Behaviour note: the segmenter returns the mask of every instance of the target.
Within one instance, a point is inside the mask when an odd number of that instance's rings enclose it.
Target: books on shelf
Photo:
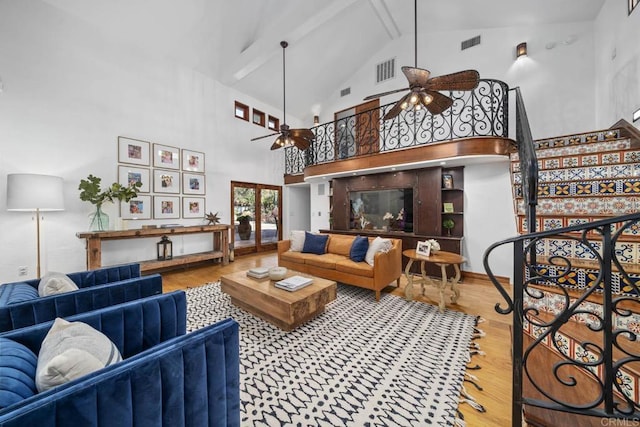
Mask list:
[[[253,278],[260,279],[264,278],[269,277],[269,269],[266,267],[256,267],[247,271],[246,275]]]
[[[302,288],[307,286],[313,282],[313,279],[311,278],[299,276],[292,276],[282,280],[275,283],[276,287],[290,291],[294,291]]]

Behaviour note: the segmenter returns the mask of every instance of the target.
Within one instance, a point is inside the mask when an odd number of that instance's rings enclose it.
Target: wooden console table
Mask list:
[[[78,238],[86,239],[86,261],[88,270],[101,268],[102,240],[115,240],[139,238],[146,238],[199,233],[213,233],[213,247],[212,251],[176,256],[169,260],[156,260],[140,261],[141,271],[155,270],[215,259],[220,259],[225,266],[229,261],[229,235],[230,225],[219,224],[215,225],[189,226],[169,228],[140,229],[116,231],[83,232],[75,233]]]

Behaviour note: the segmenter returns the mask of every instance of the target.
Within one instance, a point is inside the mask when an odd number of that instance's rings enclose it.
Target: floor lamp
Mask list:
[[[63,179],[55,176],[34,174],[9,174],[7,177],[7,211],[34,211],[36,216],[37,240],[37,261],[36,268],[37,278],[41,278],[40,265],[40,212],[45,211],[59,211],[64,210],[63,187]]]

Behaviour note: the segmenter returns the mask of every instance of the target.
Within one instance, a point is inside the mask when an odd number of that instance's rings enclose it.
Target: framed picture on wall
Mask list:
[[[153,144],[153,151],[154,149],[153,158],[153,163],[154,167],[164,168],[169,169],[180,169],[180,150],[175,147],[158,144]]]
[[[154,219],[173,219],[180,218],[180,198],[177,196],[153,196],[154,204]]]
[[[138,196],[132,199],[128,202],[121,202],[121,217],[124,219],[151,219],[152,208],[151,203],[151,196]]]
[[[182,170],[185,171],[195,172],[199,172],[204,173],[205,161],[204,153],[200,152],[183,149],[182,152]]]
[[[176,171],[159,169],[154,169],[153,188],[155,193],[163,193],[180,194],[180,173]]]
[[[130,166],[118,165],[118,183],[124,186],[127,186],[139,182],[143,185],[138,190],[139,193],[149,193],[151,188],[150,177],[150,170],[146,168],[141,168]]]
[[[182,197],[182,214],[183,218],[204,218],[206,214],[205,205],[205,197]]]
[[[150,166],[150,143],[148,142],[125,137],[119,136],[118,139],[118,162],[143,166]]]
[[[183,173],[183,194],[205,195],[205,175],[199,174],[187,173]]]

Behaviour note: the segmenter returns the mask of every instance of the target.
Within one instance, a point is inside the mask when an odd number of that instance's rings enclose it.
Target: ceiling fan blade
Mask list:
[[[383,120],[388,120],[396,117],[403,110],[401,106],[403,102],[407,101],[411,93],[411,92],[404,96],[387,112],[383,118]]]
[[[432,97],[432,101],[424,106],[434,115],[440,114],[452,106],[453,100],[447,96],[435,91],[427,90],[425,91]]]
[[[294,144],[299,150],[303,151],[309,148],[311,144],[307,139],[298,136],[292,135],[290,135],[290,139],[293,140]]]
[[[428,80],[425,88],[432,90],[462,90],[460,91],[472,90],[477,87],[479,80],[479,73],[475,70],[467,70],[440,76],[434,77]]]
[[[373,95],[368,96],[363,99],[364,100],[370,100],[380,98],[384,96],[385,96],[403,91],[405,91],[411,89],[407,87],[407,88],[398,89],[380,93]]]
[[[279,135],[279,133],[273,133],[271,134],[262,136],[254,138],[253,138],[249,141],[254,141],[270,137],[277,135]]]
[[[429,70],[413,67],[404,66],[400,68],[405,75],[411,87],[417,86],[425,87],[425,86],[429,80],[430,72]]]
[[[274,142],[271,147],[270,149],[272,150],[276,150],[277,149],[282,148],[281,142],[283,139],[282,135],[281,137],[280,135]]]
[[[310,129],[302,128],[300,129],[290,129],[289,131],[291,135],[291,136],[305,138],[303,139],[311,140],[315,139],[315,135]]]

